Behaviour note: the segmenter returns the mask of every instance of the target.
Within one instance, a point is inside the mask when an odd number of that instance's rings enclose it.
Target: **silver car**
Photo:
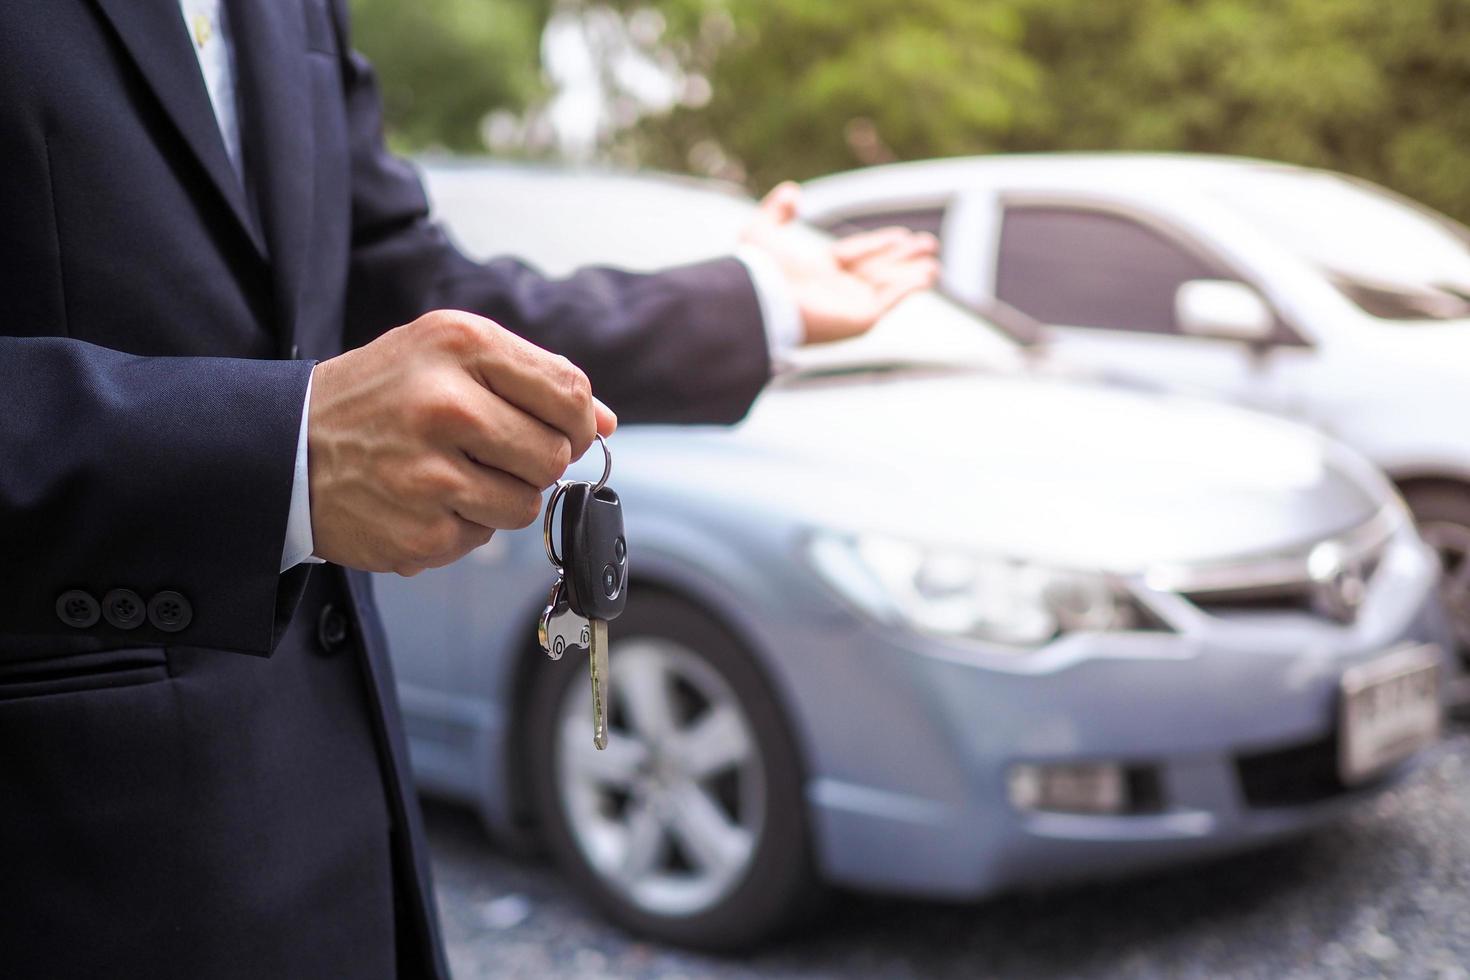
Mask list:
[[[1313,425],[1358,450],[1392,477],[1446,566],[1442,597],[1470,666],[1470,428],[1463,423],[1470,410],[1470,228],[1375,185],[1336,173],[1256,160],[1193,154],[1059,153],[940,159],[876,167],[815,180],[803,190],[803,217],[828,229],[903,224],[943,236],[946,287],[955,295],[978,304],[1005,303],[1037,320],[1040,356],[1158,385],[1187,388]]]
[[[1002,332],[932,294],[907,300],[862,341],[800,353],[736,427],[624,427],[613,439],[613,485],[624,500],[632,584],[628,611],[612,624],[612,744],[593,749],[586,656],[550,661],[536,649],[536,623],[552,578],[538,528],[503,534],[456,565],[411,579],[378,579],[421,789],[475,806],[493,833],[543,841],[585,895],[626,927],[678,943],[728,949],[755,940],[800,914],[823,884],[955,898],[1138,869],[1247,847],[1315,826],[1401,777],[1439,727],[1442,620],[1434,600],[1437,566],[1390,485],[1357,455],[1305,429],[1239,409],[1035,374]],[[641,268],[728,251],[750,201],[671,181],[446,164],[427,174],[440,214],[471,253],[521,253],[555,272],[598,259]],[[593,479],[601,460],[586,459],[573,476]]]

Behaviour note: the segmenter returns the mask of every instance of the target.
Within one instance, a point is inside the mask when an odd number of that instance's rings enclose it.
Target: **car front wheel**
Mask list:
[[[531,786],[548,847],[581,893],[611,918],[633,931],[680,945],[725,951],[754,943],[794,921],[816,898],[796,748],[775,699],[747,651],[716,621],[688,603],[664,594],[650,592],[631,596],[627,611],[611,625],[609,743],[601,752],[593,746],[587,655],[577,649],[557,663],[538,667],[527,750]]]

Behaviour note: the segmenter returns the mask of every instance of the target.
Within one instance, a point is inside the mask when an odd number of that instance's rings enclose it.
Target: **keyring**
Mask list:
[[[591,493],[595,494],[606,486],[612,472],[612,459],[610,450],[600,433],[595,436],[604,453],[605,465],[600,479],[592,486]]]
[[[543,541],[546,553],[550,562],[560,573],[563,569],[563,561],[556,555],[552,542],[552,524],[554,512],[559,499],[571,485],[571,481],[558,481],[555,489],[548,500],[543,526]]]
[[[561,559],[555,552],[552,540],[552,526],[555,509],[561,497],[575,481],[562,480],[558,482],[548,501],[543,524],[543,543],[549,561],[560,572],[564,567]],[[594,436],[603,450],[605,460],[603,473],[598,481],[591,485],[591,493],[595,494],[606,486],[612,470],[612,459],[610,451],[604,438],[599,433]]]

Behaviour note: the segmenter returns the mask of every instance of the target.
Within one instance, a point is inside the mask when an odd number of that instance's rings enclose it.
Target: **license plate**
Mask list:
[[[1341,731],[1339,743],[1339,772],[1344,784],[1356,784],[1381,773],[1439,737],[1441,720],[1438,677],[1440,664],[1438,648],[1431,645],[1403,649],[1345,671],[1341,683]]]

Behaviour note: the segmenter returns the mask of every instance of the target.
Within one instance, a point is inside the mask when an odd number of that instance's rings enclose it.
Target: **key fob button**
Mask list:
[[[623,537],[618,537],[615,542],[614,547],[614,554],[618,564],[622,564],[626,558],[626,545]]]
[[[603,568],[602,579],[602,583],[604,592],[607,597],[611,598],[615,597],[618,591],[618,573],[616,568],[611,563]]]

